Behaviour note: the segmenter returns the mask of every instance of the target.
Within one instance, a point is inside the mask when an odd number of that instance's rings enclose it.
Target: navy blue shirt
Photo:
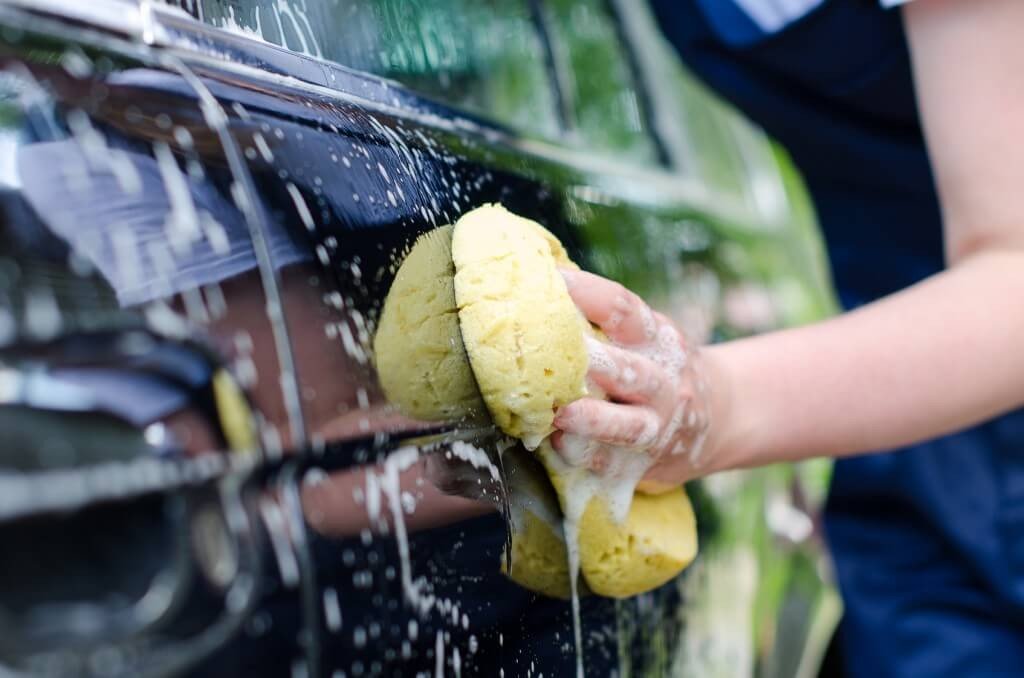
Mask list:
[[[801,1],[808,8],[768,30],[743,8],[755,0],[652,0],[663,32],[695,73],[780,141],[803,173],[817,211],[831,261],[835,285],[844,306],[851,309],[897,291],[941,270],[944,265],[940,210],[915,101],[909,55],[899,11],[885,11],[870,0]],[[827,531],[846,608],[842,631],[849,676],[1018,676],[1024,668],[1024,413],[1017,412],[961,433],[905,449],[838,461],[826,513]]]

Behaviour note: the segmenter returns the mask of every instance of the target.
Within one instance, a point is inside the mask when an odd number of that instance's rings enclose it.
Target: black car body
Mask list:
[[[422,469],[455,444],[491,452],[493,432],[464,426],[429,427],[394,416],[374,380],[371,347],[375,319],[402,255],[418,234],[485,203],[499,203],[552,229],[584,268],[621,280],[702,339],[722,339],[816,319],[832,308],[809,205],[791,165],[763,135],[701,90],[669,57],[643,7],[622,1],[420,2],[302,0],[92,1],[0,1],[0,433],[0,666],[18,675],[562,675],[573,663],[570,607],[521,590],[498,571],[507,534],[500,514],[453,503],[451,517],[416,514],[431,486]],[[633,600],[583,600],[584,653],[593,675],[808,675],[838,614],[814,520],[827,469],[811,466],[730,473],[690,485],[700,521],[701,557],[678,580]]]

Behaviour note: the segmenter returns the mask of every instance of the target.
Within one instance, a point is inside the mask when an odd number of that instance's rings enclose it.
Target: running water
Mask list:
[[[364,500],[370,522],[379,524],[384,520],[386,511],[391,520],[389,528],[393,533],[399,555],[399,575],[406,603],[422,618],[433,612],[437,614],[454,628],[470,629],[470,617],[461,610],[458,601],[447,598],[441,599],[432,592],[430,581],[423,577],[415,577],[412,568],[408,528],[405,521],[405,513],[410,512],[410,495],[402,490],[402,474],[412,468],[421,458],[421,448],[408,446],[394,451],[384,460],[382,470],[367,470]],[[438,629],[435,646],[436,676],[443,676],[446,664],[446,643],[448,660],[456,677],[460,676],[463,662],[462,654],[447,633]],[[484,451],[469,444],[456,443],[449,448],[448,453],[476,468],[488,471],[492,479],[500,479],[499,470]],[[408,642],[415,641],[419,634],[418,622],[410,620],[408,628]],[[403,654],[409,646],[403,642]]]
[[[550,448],[545,447],[542,453],[547,456],[546,462],[553,468],[557,469],[565,484],[563,500],[563,530],[566,543],[573,621],[573,632],[576,660],[576,678],[584,678],[584,669],[582,639],[582,630],[578,584],[580,566],[579,543],[579,522],[588,503],[597,491],[596,476],[581,467],[567,466]],[[566,435],[566,449],[572,449],[572,454],[585,457],[593,453],[594,446],[588,441]]]
[[[419,449],[415,447],[403,447],[388,456],[384,464],[384,473],[378,480],[380,490],[387,499],[393,523],[392,527],[397,545],[400,561],[400,573],[403,590],[408,603],[422,615],[426,614],[435,606],[436,598],[425,590],[426,582],[422,579],[413,579],[408,537],[401,497],[400,474],[413,466],[420,457]],[[368,472],[367,477],[374,476],[373,472]]]
[[[563,530],[565,535],[567,548],[573,622],[573,629],[576,663],[576,672],[577,678],[585,678],[583,658],[581,614],[580,609],[580,599],[578,589],[578,578],[580,565],[579,560],[578,531],[578,522],[567,517],[563,521]]]
[[[598,496],[607,502],[612,519],[617,523],[623,523],[628,515],[636,485],[651,464],[650,456],[634,449],[603,447],[586,438],[565,434],[562,439],[562,455],[557,454],[550,446],[541,446],[540,452],[544,457],[545,465],[560,477],[563,484],[562,501],[564,534],[566,543],[571,595],[577,678],[584,678],[582,631],[578,582],[580,567],[579,537],[580,521],[590,501]],[[587,468],[588,460],[599,451],[608,456],[604,475],[596,474]]]

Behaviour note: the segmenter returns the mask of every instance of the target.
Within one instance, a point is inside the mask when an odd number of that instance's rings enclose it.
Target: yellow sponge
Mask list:
[[[564,531],[565,523],[557,495],[545,467],[537,457],[522,446],[515,446],[505,450],[503,457],[509,502],[509,520],[511,531],[508,556],[502,563],[503,572],[523,587],[551,597],[566,599],[571,596],[571,583],[569,573],[569,553]],[[590,593],[584,581],[579,581],[577,587],[580,594]]]
[[[634,495],[628,511],[611,509],[613,505],[625,507],[621,490],[631,491],[631,481],[594,480],[588,470],[566,468],[547,442],[556,409],[586,394],[587,353],[583,337],[592,330],[573,303],[557,266],[575,267],[556,238],[536,223],[517,216],[494,204],[468,212],[453,226],[435,230],[419,239],[401,267],[384,306],[375,340],[376,363],[386,395],[407,414],[430,421],[478,415],[484,405],[498,428],[539,452],[563,511],[577,529],[580,567],[586,585],[597,594],[615,597],[635,595],[669,581],[694,559],[697,548],[693,511],[682,488],[658,496]],[[510,576],[522,585],[547,595],[566,597],[569,590],[569,563],[564,530],[541,504],[516,502],[517,486],[512,482],[513,533]]]
[[[498,205],[489,205],[470,211],[456,222],[452,245],[455,274],[455,293],[462,336],[481,393],[496,424],[508,435],[521,439],[529,449],[535,449],[542,439],[553,431],[554,410],[585,395],[585,380],[588,360],[583,338],[585,322],[571,299],[556,264],[573,266],[559,240],[534,222],[514,215]]]
[[[573,266],[561,244],[545,229],[498,206],[484,206],[464,215],[456,224],[451,247],[456,270],[455,291],[463,340],[481,393],[497,425],[533,450],[551,431],[555,409],[586,394],[587,354],[583,337],[591,330],[576,308],[556,267]],[[609,505],[610,498],[600,489],[587,501],[578,519],[579,561],[588,588],[603,596],[625,597],[649,590],[671,579],[693,560],[697,549],[694,515],[682,488],[659,496],[635,495],[624,520],[617,521]],[[543,569],[550,566],[547,581],[563,581],[563,567],[551,565],[535,554],[549,548],[549,533],[537,528],[536,544],[529,545],[520,539],[519,548],[524,558],[532,558],[529,571],[524,566],[518,581],[536,590]],[[566,493],[586,490],[560,471],[548,444],[540,452],[567,515],[573,498]],[[581,485],[608,487],[614,480]]]
[[[588,587],[604,596],[619,598],[628,597],[658,587],[674,577],[693,561],[697,553],[696,524],[692,506],[682,487],[658,495],[634,494],[627,518],[621,525],[615,522],[605,501],[594,499],[589,502],[580,521],[578,534],[581,570]]]
[[[454,288],[454,266],[451,253],[453,227],[449,225],[428,232],[418,238],[399,269],[386,298],[374,339],[374,357],[380,383],[387,398],[407,416],[424,421],[450,421],[487,415],[461,340]]]

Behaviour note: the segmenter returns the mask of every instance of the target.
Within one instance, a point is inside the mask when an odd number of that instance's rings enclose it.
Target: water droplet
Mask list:
[[[325,613],[325,620],[328,631],[337,632],[342,628],[342,614],[337,592],[334,588],[328,587],[323,591],[323,601]]]

